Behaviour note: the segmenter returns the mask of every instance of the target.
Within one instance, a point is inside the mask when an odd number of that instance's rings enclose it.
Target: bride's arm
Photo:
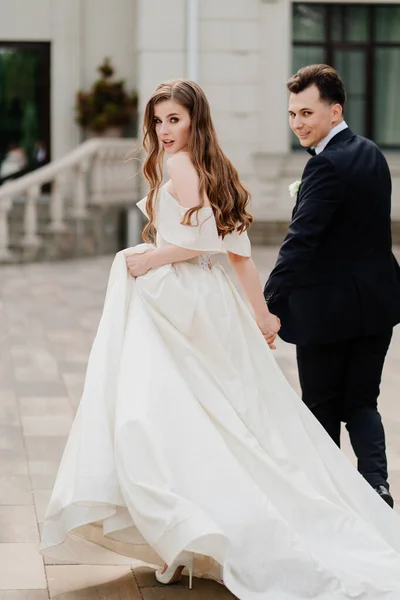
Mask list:
[[[280,328],[280,322],[277,316],[270,313],[264,297],[257,269],[255,264],[251,257],[246,257],[228,252],[228,259],[243,289],[248,300],[252,307],[256,321],[260,329],[271,348],[276,348],[273,344],[277,333]]]
[[[132,276],[137,277],[143,275],[151,269],[165,265],[189,260],[202,254],[204,252],[191,250],[172,245],[166,245],[146,252],[141,254],[134,254],[126,256],[126,263],[129,271]]]

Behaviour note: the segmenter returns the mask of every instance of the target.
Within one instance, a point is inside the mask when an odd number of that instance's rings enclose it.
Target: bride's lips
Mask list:
[[[162,142],[164,146],[164,147],[168,148],[170,147],[174,144],[174,140],[163,140]]]

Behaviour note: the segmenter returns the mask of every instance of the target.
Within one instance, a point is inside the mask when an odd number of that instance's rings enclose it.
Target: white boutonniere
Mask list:
[[[298,180],[289,185],[289,189],[290,195],[292,198],[296,197],[299,192],[300,188],[302,182]]]

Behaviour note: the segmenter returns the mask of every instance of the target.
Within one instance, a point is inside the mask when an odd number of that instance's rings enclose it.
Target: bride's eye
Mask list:
[[[171,123],[176,123],[180,120],[176,117],[172,117],[171,119]]]
[[[157,124],[161,123],[161,120],[157,118],[154,118],[153,122],[156,124]]]

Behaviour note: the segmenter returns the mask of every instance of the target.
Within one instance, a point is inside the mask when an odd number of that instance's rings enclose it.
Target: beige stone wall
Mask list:
[[[0,0],[0,40],[9,41],[42,41],[51,42],[51,108],[52,154],[54,158],[60,157],[75,147],[81,140],[80,132],[74,121],[74,105],[76,91],[82,87],[88,87],[97,76],[96,67],[107,55],[111,57],[117,68],[119,76],[125,78],[130,88],[137,85],[136,55],[137,37],[136,0]]]
[[[259,221],[286,222],[290,217],[293,201],[288,192],[288,185],[300,177],[308,156],[301,152],[292,153],[287,118],[287,95],[285,82],[291,73],[291,24],[292,0],[199,0],[199,84],[205,89],[211,104],[214,119],[223,148],[237,166],[243,179],[249,186],[253,194],[253,212]],[[138,43],[138,64],[140,72],[140,89],[142,107],[156,84],[165,79],[188,76],[186,0],[138,0],[140,31]],[[393,153],[388,156],[394,180],[393,218],[400,221],[400,154]]]
[[[308,155],[291,152],[287,115],[287,98],[285,82],[291,71],[291,20],[292,0],[198,0],[199,9],[198,32],[199,36],[198,81],[208,95],[222,146],[238,168],[242,177],[253,193],[253,211],[258,220],[285,221],[290,217],[292,202],[287,189],[288,184],[299,178]],[[111,56],[121,77],[126,78],[129,87],[138,87],[141,108],[157,84],[166,79],[188,76],[187,0],[0,0],[0,40],[52,41],[52,148],[54,157],[62,156],[80,142],[80,133],[74,122],[73,106],[76,90],[91,84],[96,75],[95,68],[106,55]],[[400,153],[391,153],[388,157],[394,180],[393,218],[400,221]]]
[[[199,0],[199,70],[199,81],[210,101],[213,117],[222,147],[238,168],[241,176],[253,193],[253,212],[258,219],[286,220],[289,216],[291,200],[287,192],[287,185],[293,180],[283,172],[289,154],[289,141],[287,121],[287,101],[285,83],[290,70],[290,6],[286,0],[267,2],[260,0]],[[159,82],[171,78],[188,76],[187,13],[187,0],[175,0],[165,3],[161,0],[138,0],[140,30],[138,44],[139,85],[142,109],[149,95]]]
[[[260,63],[261,33],[259,24],[260,16],[260,0],[224,0],[217,2],[210,0],[203,0],[200,4],[200,51],[199,82],[206,92],[210,102],[214,120],[222,146],[228,155],[238,168],[244,181],[250,185],[253,181],[253,155],[260,149],[260,138],[259,134],[262,108],[260,101]]]
[[[210,101],[214,120],[223,149],[237,166],[242,178],[253,192],[253,211],[258,218],[284,219],[288,218],[287,181],[277,172],[276,161],[289,153],[289,141],[287,121],[287,103],[285,83],[290,70],[290,3],[286,0],[199,0],[199,22],[198,83],[204,88]],[[138,51],[139,85],[142,109],[149,95],[159,82],[171,78],[188,76],[187,11],[187,0],[138,0],[139,25]]]
[[[0,0],[0,39],[6,41],[30,41],[28,40],[46,41],[51,38],[51,8],[52,0],[35,0],[34,2],[27,0]]]
[[[186,0],[178,0],[137,0],[138,26],[137,63],[139,80],[140,102],[142,108],[157,84],[167,79],[186,77],[186,43],[185,39],[186,27]]]

